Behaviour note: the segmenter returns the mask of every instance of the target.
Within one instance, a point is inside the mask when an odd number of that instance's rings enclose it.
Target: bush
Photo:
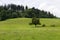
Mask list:
[[[29,25],[34,25],[31,23],[29,23]]]
[[[42,27],[45,27],[47,25],[43,24]]]
[[[40,26],[40,23],[39,18],[34,17],[33,19],[32,17],[32,24],[36,24],[35,25],[39,24]]]
[[[51,27],[55,27],[55,25],[51,25]]]

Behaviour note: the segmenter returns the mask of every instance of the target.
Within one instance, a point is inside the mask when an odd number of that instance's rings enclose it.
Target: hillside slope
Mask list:
[[[30,24],[32,19],[30,18],[16,18],[14,19],[9,19],[4,21],[0,21],[0,28],[10,28],[8,29],[13,28],[32,28],[36,26],[33,25],[29,25],[29,22]],[[40,19],[41,25],[38,26],[42,27],[40,26],[44,24],[47,26],[45,27],[51,27],[51,25],[55,25],[55,27],[60,27],[60,19],[56,19],[52,18],[54,19],[50,18],[51,19],[46,18],[42,18]]]
[[[35,28],[35,26],[33,25],[29,25],[30,21],[31,23],[31,18],[18,18],[14,19],[9,19],[4,21],[0,21],[0,40],[60,40],[60,19],[50,19],[44,18],[46,19],[42,18],[40,19],[41,21],[41,25],[39,25],[40,27],[39,28]],[[51,27],[49,26],[53,24],[57,25],[55,27]],[[42,24],[45,24],[47,26],[45,27],[41,27]]]

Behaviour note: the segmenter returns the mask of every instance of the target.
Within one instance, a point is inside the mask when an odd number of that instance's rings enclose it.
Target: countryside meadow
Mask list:
[[[41,19],[41,24],[47,24],[45,25],[47,26],[43,27],[40,25],[36,25],[39,26],[35,28],[35,25],[29,25],[30,21],[31,23],[31,18],[18,18],[14,19],[10,19],[5,21],[0,22],[0,40],[60,40],[60,19],[56,19],[52,18],[54,19],[48,18],[50,19],[46,18],[41,18],[40,21]],[[50,26],[53,24],[56,26],[54,27]],[[47,21],[48,21],[48,22],[47,23]]]
[[[52,3],[52,1],[45,1],[48,3],[43,2],[45,3],[42,2],[41,0],[37,0],[39,1],[33,0],[34,1],[30,0],[32,1],[28,0],[29,1],[23,0],[24,1],[20,0],[19,1],[15,0],[10,0],[12,1],[8,0],[2,0],[4,1],[1,0],[0,3],[1,3],[0,6],[0,40],[60,40],[60,18],[59,16],[60,14],[59,15],[60,11],[59,13],[60,8],[59,10],[58,7],[57,8],[51,4],[53,4],[56,2],[57,1],[53,1],[54,2]],[[40,5],[40,6],[38,9],[38,5],[39,3]],[[40,2],[41,1],[43,4],[41,4],[40,3]],[[47,4],[50,3],[49,5]],[[59,5],[55,5],[57,6]]]

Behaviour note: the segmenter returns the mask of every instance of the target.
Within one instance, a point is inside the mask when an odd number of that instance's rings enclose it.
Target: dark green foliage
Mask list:
[[[51,27],[55,27],[55,25],[51,25]]]
[[[36,28],[36,25],[40,24],[39,25],[41,24],[38,17],[37,19],[35,14],[34,13],[32,20],[32,24],[34,24]]]
[[[34,8],[36,7],[28,8],[28,6],[25,7],[25,9],[23,5],[21,5],[9,4],[8,5],[2,6],[0,6],[0,20],[5,20],[11,18],[20,18],[18,17],[22,18],[21,17],[31,18],[35,15],[36,18],[56,18],[56,16],[55,16],[49,12],[47,12],[42,10],[42,11],[38,9]],[[35,18],[35,20],[36,20],[36,19]]]
[[[38,27],[36,25],[40,25],[41,24],[39,20],[39,17],[38,19],[34,13],[32,13],[33,15],[32,19],[32,23],[29,24],[31,25],[35,25],[35,27]]]
[[[28,6],[26,6],[26,11],[28,8]]]
[[[42,27],[45,27],[47,25],[43,24]]]

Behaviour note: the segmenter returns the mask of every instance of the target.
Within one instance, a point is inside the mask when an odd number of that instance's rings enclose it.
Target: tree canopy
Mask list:
[[[34,17],[41,18],[55,18],[57,17],[52,14],[52,13],[42,10],[40,10],[34,7],[30,8],[28,6],[24,7],[23,5],[19,5],[11,4],[7,4],[9,5],[0,6],[0,20],[4,20],[12,18],[23,18],[21,17],[28,18],[32,18],[33,16],[33,12],[36,16]]]

